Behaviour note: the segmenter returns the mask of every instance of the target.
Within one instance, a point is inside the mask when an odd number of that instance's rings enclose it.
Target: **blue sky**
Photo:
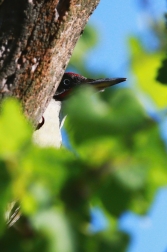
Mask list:
[[[125,77],[129,76],[128,57],[129,52],[128,49],[128,36],[131,35],[144,36],[147,31],[147,23],[150,22],[149,16],[155,19],[160,17],[163,21],[164,12],[166,11],[166,0],[150,0],[151,6],[146,16],[144,10],[138,0],[117,0],[113,1],[109,0],[107,1],[101,0],[99,5],[91,17],[89,22],[95,25],[96,29],[98,29],[99,39],[99,44],[89,53],[89,57],[86,65],[92,70],[103,72],[109,77],[116,76],[121,77]],[[127,252],[167,252],[167,187],[158,191],[154,202],[146,216],[138,216],[131,213],[125,213],[120,219],[120,224],[119,222],[120,229],[125,230],[131,234],[132,239]]]
[[[125,213],[120,219],[119,225],[120,229],[125,231],[131,235],[132,239],[127,252],[167,252],[167,188],[159,190],[151,207],[146,216],[139,216],[134,214],[130,212]]]
[[[128,35],[138,35],[142,34],[147,27],[147,23],[142,23],[144,16],[143,10],[139,4],[139,0],[113,0],[115,1],[107,0],[101,0],[97,8],[91,17],[89,22],[94,25],[98,31],[99,37],[99,41],[98,46],[93,49],[89,54],[89,59],[87,63],[89,67],[97,72],[98,70],[106,73],[106,75],[121,75],[127,73],[128,57]],[[150,15],[155,13],[155,16],[159,16],[163,17],[166,6],[165,0],[150,0],[152,7],[150,11]]]

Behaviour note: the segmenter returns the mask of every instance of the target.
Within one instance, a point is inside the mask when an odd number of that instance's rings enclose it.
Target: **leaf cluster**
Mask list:
[[[12,99],[7,100],[2,104],[0,118],[0,183],[1,187],[0,194],[0,232],[1,236],[0,244],[4,251],[11,251],[14,246],[16,251],[52,251],[56,252],[85,251],[124,251],[129,239],[126,234],[119,232],[117,225],[118,218],[124,211],[132,210],[138,213],[144,213],[148,208],[157,187],[163,185],[167,182],[166,169],[167,165],[165,148],[159,134],[157,124],[146,115],[140,104],[131,91],[127,89],[117,90],[111,93],[94,94],[94,90],[88,87],[76,91],[77,95],[72,96],[70,100],[66,103],[64,109],[68,115],[65,126],[69,133],[72,149],[68,150],[63,147],[59,149],[47,148],[42,149],[32,143],[33,128],[24,117],[17,101]],[[105,230],[98,232],[94,232],[92,227],[91,210],[95,207],[100,207],[108,223]],[[21,217],[14,227],[7,229],[4,214],[11,216],[12,209],[11,204],[17,201],[21,207]]]

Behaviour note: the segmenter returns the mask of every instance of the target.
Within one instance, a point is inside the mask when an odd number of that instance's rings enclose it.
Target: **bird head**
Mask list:
[[[70,72],[68,72],[64,74],[62,79],[56,92],[53,98],[58,101],[62,101],[68,98],[71,93],[71,92],[75,87],[83,85],[90,85],[94,87],[96,89],[100,91],[105,89],[106,88],[117,84],[121,82],[126,81],[126,78],[109,78],[93,79],[87,78],[78,74]]]

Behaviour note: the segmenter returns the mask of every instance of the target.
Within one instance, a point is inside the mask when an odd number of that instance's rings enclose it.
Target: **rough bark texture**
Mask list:
[[[97,5],[100,0],[12,0],[4,0],[0,6],[0,99],[10,95],[18,97],[22,102],[24,111],[27,117],[36,125],[43,113],[48,103],[56,90],[71,56],[74,47],[87,22],[89,17]]]

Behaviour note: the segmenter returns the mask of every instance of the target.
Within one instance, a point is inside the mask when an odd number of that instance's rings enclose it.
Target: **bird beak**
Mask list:
[[[89,81],[88,80],[86,84],[90,85],[94,87],[99,90],[102,90],[106,88],[117,84],[122,82],[126,81],[126,78],[106,78],[102,79],[98,79]]]
[[[108,87],[115,85],[122,82],[126,81],[126,78],[110,78],[92,79],[86,78],[82,76],[75,74],[65,73],[64,75],[67,79],[67,81],[70,76],[72,84],[71,86],[64,87],[64,86],[59,89],[59,86],[58,89],[53,97],[55,100],[62,101],[69,97],[69,96],[71,93],[71,92],[75,87],[85,85],[89,85],[95,88],[96,90],[101,91]],[[61,83],[60,84],[61,86]]]

